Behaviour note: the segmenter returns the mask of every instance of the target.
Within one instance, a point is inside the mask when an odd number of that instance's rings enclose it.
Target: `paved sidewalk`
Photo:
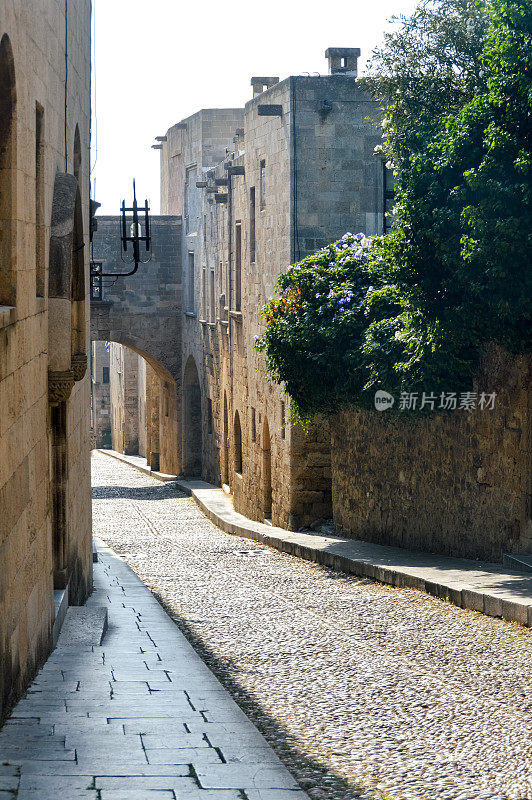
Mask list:
[[[108,606],[109,627],[101,645],[81,645],[75,631],[65,635],[0,733],[0,800],[42,800],[90,798],[96,800],[200,800],[308,800],[268,744],[219,683],[148,590],[127,565],[107,547],[99,545],[99,562],[95,564],[95,590],[86,607],[97,612],[97,607]]]
[[[252,539],[287,553],[346,572],[400,587],[421,590],[458,606],[532,627],[532,573],[510,569],[500,564],[434,555],[334,536],[324,536],[317,533],[293,532],[253,521],[236,512],[230,498],[220,489],[206,482],[177,480],[177,487],[192,496],[209,519],[227,533]],[[145,467],[145,460],[111,451],[100,451],[161,480],[169,480],[172,476],[161,476]]]

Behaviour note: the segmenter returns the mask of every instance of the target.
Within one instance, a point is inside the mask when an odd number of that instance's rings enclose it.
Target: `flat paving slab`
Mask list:
[[[56,796],[110,800],[209,798],[216,800],[309,799],[246,716],[242,712],[134,572],[110,549],[101,545],[94,567],[94,592],[85,607],[69,609],[56,648],[0,732],[0,794],[23,800],[55,800]],[[230,737],[219,736],[230,730]]]

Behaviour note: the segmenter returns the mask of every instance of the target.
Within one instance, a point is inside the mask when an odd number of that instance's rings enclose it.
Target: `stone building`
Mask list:
[[[224,486],[234,495],[235,508],[253,518],[296,529],[331,516],[330,436],[326,423],[316,424],[307,436],[287,420],[287,399],[264,376],[262,360],[252,347],[260,326],[260,308],[272,292],[278,274],[290,263],[354,229],[380,233],[384,218],[383,163],[373,152],[381,137],[367,117],[376,114],[376,105],[356,84],[358,49],[328,49],[329,75],[320,77],[252,78],[253,97],[243,109],[204,109],[179,122],[157,139],[161,154],[161,216],[154,221],[154,261],[131,278],[120,279],[93,302],[92,339],[108,339],[131,348],[148,361],[145,385],[147,460],[156,464],[149,444],[158,423],[159,461],[162,471],[201,477]],[[95,260],[120,265],[116,258],[118,239],[111,244],[111,231],[116,231],[117,219],[102,218],[94,243]],[[111,412],[118,429],[126,431],[124,411],[128,389],[119,392],[119,370],[112,367]],[[158,270],[164,225],[174,229],[174,264]],[[113,433],[113,440],[120,450],[130,446]],[[150,370],[155,370],[159,381],[151,381]]]
[[[0,718],[5,714],[51,648],[53,636],[66,603],[83,603],[92,586],[92,563],[89,456],[89,382],[86,373],[88,346],[89,140],[90,110],[90,0],[39,2],[10,3],[2,1],[0,5],[0,533]]]
[[[237,510],[252,518],[295,529],[331,516],[330,439],[326,424],[316,424],[307,435],[287,420],[287,399],[265,378],[262,359],[252,347],[261,327],[259,311],[273,291],[277,275],[295,261],[354,229],[376,234],[382,230],[383,211],[382,162],[373,152],[381,137],[367,118],[376,115],[376,106],[356,82],[358,49],[328,49],[329,75],[318,77],[253,77],[253,97],[242,110],[228,109],[201,111],[172,127],[161,140],[161,212],[183,216],[184,223],[182,242],[183,285],[182,370],[180,395],[182,471],[229,487]]]
[[[251,518],[290,528],[305,527],[330,517],[345,534],[378,542],[442,553],[499,560],[506,551],[532,551],[532,488],[531,359],[513,360],[501,352],[487,351],[477,384],[497,393],[497,409],[391,420],[378,412],[346,411],[326,422],[318,419],[306,435],[286,419],[287,398],[265,377],[263,360],[253,348],[254,338],[261,330],[260,309],[273,290],[277,276],[287,266],[350,231],[371,234],[385,231],[394,190],[391,175],[374,149],[381,139],[367,117],[376,117],[376,107],[356,84],[357,49],[328,49],[329,75],[321,77],[252,78],[254,98],[242,109],[204,109],[173,126],[153,146],[161,150],[161,208],[164,215],[157,224],[183,225],[172,242],[178,249],[174,295],[153,283],[152,307],[180,320],[171,332],[171,350],[153,327],[143,348],[158,359],[173,354],[171,397],[160,378],[149,380],[150,365],[137,402],[145,407],[148,462],[160,463],[150,455],[149,437],[167,450],[163,470],[203,478],[232,492],[236,509]],[[131,328],[134,283],[127,279],[112,297],[116,330]],[[128,401],[117,394],[117,416]],[[144,352],[139,338],[133,349]],[[116,340],[131,345],[122,333]],[[148,297],[139,296],[137,310]]]

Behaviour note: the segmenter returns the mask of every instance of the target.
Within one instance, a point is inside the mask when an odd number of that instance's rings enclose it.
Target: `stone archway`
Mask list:
[[[132,455],[139,454],[146,458],[148,465],[154,470],[173,475],[181,473],[181,451],[178,430],[178,404],[177,383],[165,367],[148,353],[134,344],[128,337],[112,337],[106,340],[109,351],[106,362],[109,384],[108,396],[109,412],[109,428],[113,428],[113,412],[123,415],[134,413],[136,419],[132,420],[128,418],[128,435],[119,451]],[[124,347],[124,364],[128,363],[128,372],[132,369],[131,357],[140,356],[139,364],[134,368],[143,374],[134,387],[130,379],[124,375],[124,383],[117,395],[115,386],[115,396],[111,397],[114,371],[110,359],[114,344]],[[102,393],[96,385],[102,381],[101,353],[95,364],[94,346],[103,341],[97,339],[92,341],[93,349],[92,369],[94,374],[91,388],[93,393],[93,409],[97,414],[98,404],[95,399]],[[139,446],[142,441],[142,453]]]
[[[224,391],[223,416],[222,443],[222,460],[221,467],[222,485],[229,487],[230,483],[229,464],[229,421],[227,395]]]
[[[239,412],[235,410],[234,423],[234,434],[233,438],[234,446],[234,470],[236,473],[241,475],[243,470],[243,461],[242,438],[242,432]]]
[[[202,421],[201,390],[198,372],[194,359],[191,355],[186,362],[183,383],[183,404],[184,408],[183,433],[184,442],[183,449],[183,468],[185,475],[197,477],[202,474]]]

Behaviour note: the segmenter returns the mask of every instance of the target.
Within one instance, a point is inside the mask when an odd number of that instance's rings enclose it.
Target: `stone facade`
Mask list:
[[[334,73],[323,77],[253,78],[253,96],[244,109],[206,109],[182,120],[160,137],[162,218],[156,218],[154,228],[154,259],[158,258],[155,231],[175,224],[179,277],[175,297],[157,280],[153,265],[141,266],[137,275],[117,281],[93,307],[92,338],[104,338],[127,345],[147,359],[144,388],[146,428],[138,438],[149,462],[159,463],[162,471],[197,476],[225,486],[234,496],[235,508],[250,517],[295,529],[332,516],[330,434],[326,421],[318,421],[306,435],[287,420],[287,398],[265,378],[263,360],[253,349],[254,337],[261,329],[260,308],[273,291],[277,275],[292,262],[354,229],[376,234],[383,229],[383,161],[373,153],[381,135],[366,118],[377,113],[375,105],[356,83],[357,50],[349,49],[339,61],[327,51]],[[117,262],[117,219],[102,218],[94,247],[95,257],[107,266]],[[125,398],[119,392],[112,396],[113,414],[123,423]],[[338,67],[347,58],[351,68]],[[125,449],[125,443],[116,438],[117,447]]]
[[[253,79],[254,95],[243,110],[227,109],[200,112],[169,129],[161,144],[162,213],[183,215],[185,221],[182,249],[184,280],[184,311],[182,331],[182,454],[182,471],[226,486],[233,494],[236,509],[254,519],[272,519],[273,523],[294,529],[331,516],[330,439],[326,423],[317,423],[307,436],[287,421],[287,398],[265,378],[263,360],[253,349],[254,337],[261,330],[260,309],[273,291],[277,276],[289,264],[351,230],[363,230],[369,234],[380,232],[382,223],[382,163],[373,153],[380,136],[366,118],[377,111],[374,104],[355,83],[356,69],[322,77],[292,77],[280,82],[274,78]],[[213,130],[219,138],[213,147]]]
[[[484,355],[475,388],[477,392],[496,393],[495,409],[458,410],[419,418],[406,411],[392,417],[385,412],[343,411],[332,423],[332,465],[334,520],[349,535],[371,541],[437,553],[499,561],[505,552],[532,552],[532,361],[530,357],[513,358],[491,346]]]
[[[89,453],[89,381],[86,372],[88,350],[89,136],[90,96],[90,0],[70,0],[65,13],[65,3],[28,0],[24,4],[0,2],[0,290],[0,719],[18,696],[51,648],[56,605],[66,592],[70,603],[82,603],[92,588],[92,564]]]

